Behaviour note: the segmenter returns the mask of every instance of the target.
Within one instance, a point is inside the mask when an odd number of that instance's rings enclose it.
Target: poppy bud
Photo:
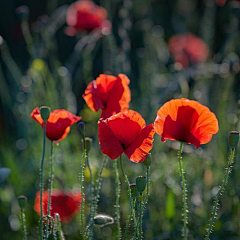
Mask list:
[[[26,197],[22,195],[18,197],[18,202],[21,209],[24,209],[26,205],[27,199],[27,197]]]
[[[231,148],[236,148],[239,140],[239,132],[237,131],[233,131],[229,132],[229,144]]]
[[[151,153],[148,153],[148,155],[146,159],[145,159],[143,163],[146,167],[150,167],[151,166],[152,158]]]
[[[131,183],[133,184],[130,184],[131,193],[133,198],[136,198],[138,196],[138,192],[137,188],[136,183]]]
[[[101,227],[111,224],[115,223],[114,222],[114,220],[111,216],[103,214],[99,214],[94,217],[94,222],[95,224],[100,226]]]
[[[138,176],[136,179],[136,184],[138,192],[141,194],[143,193],[146,187],[146,177],[142,176]]]
[[[83,134],[84,136],[85,130],[85,123],[83,122],[79,122],[78,125],[79,130],[82,136]]]
[[[43,121],[47,121],[49,119],[50,113],[50,108],[47,106],[44,106],[40,107],[40,113],[43,120]]]
[[[87,137],[86,136],[85,141],[86,151],[89,152],[91,148],[92,140],[91,138]]]

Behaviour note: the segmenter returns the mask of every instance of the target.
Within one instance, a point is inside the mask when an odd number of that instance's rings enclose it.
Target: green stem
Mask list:
[[[211,233],[213,228],[214,220],[216,219],[217,215],[217,208],[220,196],[223,194],[225,187],[227,184],[229,176],[231,172],[233,160],[234,159],[235,149],[233,149],[235,148],[231,149],[231,153],[229,158],[228,165],[226,169],[225,175],[219,190],[218,191],[217,195],[216,195],[213,208],[212,215],[207,232],[205,239],[209,239]]]
[[[30,55],[33,56],[33,45],[34,47],[33,41],[29,28],[28,22],[25,20],[23,20],[21,24],[21,26],[25,42],[26,42],[27,48],[29,52]]]
[[[43,205],[42,201],[43,185],[43,172],[45,153],[46,137],[46,121],[44,121],[43,136],[43,148],[41,164],[40,175],[40,240],[43,240]]]
[[[131,211],[131,214],[133,218],[134,223],[134,227],[136,224],[136,218],[134,209],[133,204],[133,200],[131,190],[129,181],[127,176],[124,171],[122,163],[122,155],[120,155],[120,164],[121,170],[125,180],[125,182],[127,185],[128,194]]]
[[[134,240],[136,239],[139,232],[139,224],[141,224],[140,221],[141,223],[142,208],[142,194],[139,194],[139,214],[137,224],[135,228],[133,239]]]
[[[88,156],[88,150],[86,153],[86,162],[89,170],[90,176],[90,223],[92,223],[94,218],[94,209],[93,194],[93,178],[91,169]],[[89,236],[91,240],[93,237],[93,233],[92,228],[90,229],[90,233]]]
[[[115,203],[116,210],[116,214],[117,230],[117,239],[121,239],[121,234],[120,217],[120,182],[118,168],[118,164],[117,160],[114,160],[113,165],[114,163],[115,175],[116,191],[116,205]]]
[[[141,193],[139,197],[140,201],[139,214],[140,221],[139,219],[140,224],[139,229],[139,239],[142,239],[143,232],[142,229],[142,219],[143,215],[142,208],[142,195]]]
[[[84,228],[84,221],[85,223],[84,214],[84,205],[85,201],[84,196],[84,172],[85,168],[86,152],[85,136],[86,135],[82,134],[83,147],[83,151],[81,164],[80,175],[80,181],[81,199],[82,199],[80,207],[80,234],[82,237],[82,239],[85,239]]]
[[[51,141],[51,146],[50,161],[50,170],[49,185],[49,192],[48,205],[47,216],[48,216],[50,216],[51,204],[51,196],[52,190],[53,174],[53,141]],[[47,217],[47,220],[46,233],[48,237],[49,222],[49,218]]]
[[[23,236],[23,240],[27,240],[27,234],[26,221],[25,216],[24,209],[21,208],[21,221]]]
[[[143,207],[143,212],[145,210],[147,205],[150,191],[150,167],[147,167],[146,177],[147,179],[146,178],[147,182],[147,190],[145,199]]]
[[[100,199],[99,193],[101,188],[102,180],[102,174],[107,162],[107,157],[104,157],[104,158],[99,174],[97,182],[97,185],[95,194],[95,198],[93,202],[93,219],[95,215],[97,210],[98,203],[99,197]],[[93,238],[93,226],[94,222],[92,218],[88,226],[87,229],[89,232],[90,240],[92,235]]]
[[[129,214],[126,226],[124,234],[123,239],[127,239],[127,235],[129,230],[132,218],[132,214]],[[135,199],[133,202],[133,209],[135,205]]]
[[[182,154],[183,146],[183,142],[180,142],[180,148],[178,157],[179,163],[179,170],[181,178],[182,184],[182,192],[183,190],[182,200],[184,205],[183,209],[183,213],[184,219],[183,218],[184,224],[184,240],[188,239],[187,238],[187,192],[185,180],[184,176],[184,172],[182,166]]]

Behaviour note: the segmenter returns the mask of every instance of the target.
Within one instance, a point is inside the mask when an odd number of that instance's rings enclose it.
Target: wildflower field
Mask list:
[[[240,240],[240,161],[239,157],[240,95],[240,0],[87,0],[56,0],[42,1],[2,0],[0,6],[0,240],[37,239],[43,240],[134,239],[160,240],[167,239],[212,239]]]

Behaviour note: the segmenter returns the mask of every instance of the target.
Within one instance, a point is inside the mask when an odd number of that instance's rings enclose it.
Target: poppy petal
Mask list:
[[[34,108],[30,116],[32,118],[36,121],[41,125],[43,126],[43,120],[40,113],[40,109],[37,107],[38,108]]]
[[[102,119],[100,119],[98,123],[98,131],[100,148],[103,153],[107,155],[113,160],[120,156],[124,151],[123,147],[121,145],[111,129],[106,122]]]
[[[146,124],[145,121],[140,114],[135,111],[131,110],[125,112],[121,112],[106,119],[106,122],[113,132],[116,137],[117,138],[124,149],[128,148],[133,141],[134,141],[138,134],[141,129],[145,127]]]
[[[147,157],[149,152],[152,148],[153,144],[152,145],[154,138],[153,138],[155,131],[153,125],[154,124],[151,124],[141,130],[133,143],[124,151],[130,160],[136,163],[143,162],[146,158]]]
[[[87,87],[84,94],[82,96],[84,99],[89,108],[93,111],[98,111],[100,109],[104,108],[104,107],[103,103],[98,94],[98,91],[96,81],[95,80],[91,82],[90,82]]]
[[[109,91],[108,98],[105,109],[103,109],[101,117],[106,118],[121,111],[124,111],[129,109],[129,103],[131,99],[131,94],[128,85],[130,82],[130,81],[127,76],[123,74],[119,74],[115,81],[111,91]]]
[[[155,129],[158,134],[162,136],[162,142],[166,139],[183,141],[195,145],[197,149],[201,144],[208,143],[211,139],[213,134],[218,133],[218,122],[216,116],[205,106],[195,101],[190,100],[186,99],[179,99],[175,100],[172,100],[164,104],[159,110],[154,125]]]

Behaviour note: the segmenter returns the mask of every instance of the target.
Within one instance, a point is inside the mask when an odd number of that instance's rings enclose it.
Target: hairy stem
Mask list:
[[[41,164],[40,175],[40,239],[42,240],[43,238],[43,205],[42,201],[43,185],[43,173],[44,163],[45,153],[46,137],[46,121],[44,121],[43,136],[43,148]]]
[[[23,236],[23,240],[27,240],[27,234],[26,221],[25,216],[24,209],[21,208],[21,221]]]
[[[117,230],[117,239],[121,239],[121,233],[120,216],[120,181],[119,177],[118,164],[117,160],[114,160],[114,161],[113,165],[114,163],[115,175],[116,191],[116,201],[115,205],[116,209],[116,214]]]
[[[183,231],[184,240],[188,239],[187,238],[187,211],[188,213],[187,206],[187,192],[185,180],[184,176],[184,172],[182,166],[182,156],[183,142],[180,142],[180,148],[178,156],[179,164],[179,170],[181,178],[182,184],[182,200],[184,205],[183,209],[183,213],[184,219],[183,218],[184,226],[184,233]]]
[[[120,155],[120,164],[121,170],[125,180],[126,185],[127,183],[128,196],[131,210],[131,214],[133,218],[134,223],[134,227],[136,224],[136,218],[134,209],[133,205],[134,207],[133,200],[131,190],[129,181],[127,176],[124,171],[122,163],[122,155]]]
[[[217,216],[217,208],[219,201],[220,196],[222,195],[225,189],[226,184],[227,186],[229,176],[231,172],[233,160],[234,159],[235,149],[233,148],[232,147],[229,159],[227,168],[223,179],[222,184],[219,189],[214,202],[212,214],[205,238],[205,239],[209,239],[211,233],[213,229],[213,225],[215,220]]]
[[[80,207],[80,234],[83,240],[84,238],[85,240],[84,228],[84,224],[85,220],[84,215],[84,205],[85,201],[84,196],[84,172],[85,168],[86,154],[86,149],[85,136],[83,133],[82,137],[83,145],[83,151],[81,164],[80,175],[80,181],[81,199],[82,199]]]
[[[51,216],[50,215],[51,207],[51,196],[52,190],[53,174],[53,141],[51,141],[51,146],[50,161],[50,169],[49,184],[49,192],[48,205],[47,216]],[[47,217],[47,219],[46,234],[48,238],[49,221],[49,218]]]

